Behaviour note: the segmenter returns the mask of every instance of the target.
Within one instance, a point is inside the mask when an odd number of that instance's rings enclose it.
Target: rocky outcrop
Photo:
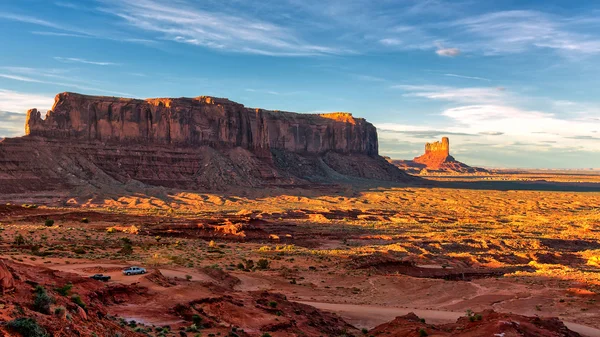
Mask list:
[[[460,173],[489,173],[485,169],[469,166],[461,162],[457,161],[454,157],[450,155],[450,142],[448,137],[443,137],[441,141],[437,141],[432,143],[426,143],[425,148],[425,152],[423,155],[416,157],[412,160],[391,160],[391,162],[400,168],[410,172],[417,173],[441,172]]]
[[[215,97],[136,99],[90,96],[71,93],[57,94],[53,108],[43,117],[39,110],[33,109],[27,113],[26,137],[4,139],[0,144],[0,192],[9,193],[56,190],[107,189],[115,192],[118,186],[134,189],[146,186],[160,186],[190,190],[222,190],[231,187],[296,186],[318,183],[352,182],[359,178],[392,181],[406,181],[413,179],[378,156],[377,130],[373,125],[348,113],[304,114],[248,108],[227,99]]]
[[[9,269],[7,267],[3,260],[0,260],[0,294],[5,294],[11,292],[15,289],[15,281],[13,276]]]

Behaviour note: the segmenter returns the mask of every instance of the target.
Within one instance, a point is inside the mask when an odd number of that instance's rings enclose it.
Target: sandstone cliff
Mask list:
[[[230,148],[239,147],[267,157],[271,148],[299,153],[321,154],[330,151],[345,153],[360,153],[368,155],[377,155],[377,135],[375,127],[364,120],[347,113],[317,114],[301,114],[248,108],[227,99],[202,96],[194,98],[161,98],[145,100],[88,96],[71,93],[57,94],[53,109],[42,120],[40,112],[35,109],[28,111],[27,117],[26,134],[55,139],[71,139],[112,143],[166,144],[187,147],[206,145],[216,148]]]
[[[64,190],[89,187],[113,189],[119,186],[138,188],[145,186],[161,186],[191,190],[219,190],[231,187],[304,186],[316,183],[353,182],[358,178],[392,181],[407,181],[411,178],[378,155],[377,131],[373,125],[348,113],[308,114],[252,109],[226,99],[203,96],[192,98],[160,98],[143,100],[108,97],[88,96],[72,93],[57,94],[53,108],[44,116],[36,109],[28,110],[25,137],[4,139],[0,144],[0,192],[15,193],[37,190]]]

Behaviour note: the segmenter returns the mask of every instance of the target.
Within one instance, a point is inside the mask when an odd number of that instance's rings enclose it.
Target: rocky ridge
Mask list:
[[[26,137],[4,139],[0,144],[0,190],[5,193],[17,193],[34,191],[97,188],[159,186],[192,190],[222,190],[231,187],[304,186],[316,183],[349,182],[356,178],[392,181],[408,181],[413,179],[378,156],[377,129],[365,120],[346,113],[316,114],[304,114],[248,108],[227,99],[214,97],[137,99],[91,96],[69,93],[57,94],[52,110],[43,119],[41,112],[35,109],[27,111]]]

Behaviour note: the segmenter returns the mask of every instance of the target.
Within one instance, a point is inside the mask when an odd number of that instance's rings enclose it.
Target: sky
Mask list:
[[[378,127],[380,154],[399,159],[410,159],[423,153],[425,143],[449,136],[453,157],[471,165],[490,167],[549,168],[600,168],[600,2],[573,0],[451,0],[55,0],[0,0],[0,138],[24,135],[25,112],[31,108],[50,110],[55,94],[66,91],[97,95],[135,97],[193,97],[203,95],[225,97],[251,107],[311,113],[345,111],[366,119]]]

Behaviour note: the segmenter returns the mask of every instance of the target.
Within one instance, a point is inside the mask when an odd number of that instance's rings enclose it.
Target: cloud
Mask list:
[[[4,111],[0,111],[0,140],[5,137],[11,137],[20,136],[24,134],[24,128],[26,116],[25,114],[21,114],[10,112]]]
[[[393,124],[387,124],[377,124],[378,132],[403,134],[411,136],[417,138],[422,138],[426,139],[437,138],[444,136],[479,136],[479,134],[468,133],[462,132],[454,132],[446,130],[433,130],[429,129],[421,130],[404,130]]]
[[[122,65],[118,63],[109,62],[105,62],[91,61],[84,59],[80,58],[66,57],[54,57],[55,60],[65,63],[80,63],[93,65],[104,66],[113,66]]]
[[[430,85],[393,85],[392,89],[400,89],[406,92],[403,96],[408,97],[418,97],[436,100],[441,100],[462,103],[481,103],[483,102],[492,103],[504,102],[508,97],[503,87],[473,87],[461,88],[444,86]]]
[[[402,41],[398,39],[394,38],[385,38],[378,41],[383,45],[388,46],[397,46],[402,44]]]
[[[32,31],[32,34],[39,35],[62,37],[88,38],[140,44],[149,46],[153,46],[157,44],[157,42],[153,40],[143,39],[131,37],[123,34],[119,30],[97,32],[78,27],[74,27],[64,24],[60,24],[31,16],[15,14],[14,13],[0,12],[0,19],[2,19],[30,24],[54,29],[60,32],[46,31]]]
[[[52,96],[38,94],[22,93],[4,89],[0,89],[0,111],[20,112],[24,112],[32,108],[38,108],[42,111],[49,110],[53,105],[54,101],[54,97]],[[13,117],[15,115],[9,115]]]
[[[127,1],[103,0],[107,7],[104,12],[115,15],[129,25],[145,31],[160,34],[156,37],[180,43],[227,51],[273,56],[295,56],[318,55],[347,54],[350,50],[314,44],[304,41],[294,29],[259,19],[240,13],[228,13],[219,11],[214,9],[225,9],[227,6],[195,6],[186,1],[176,1],[168,5],[152,0],[135,0]]]
[[[552,49],[568,53],[576,52],[589,54],[600,53],[600,39],[597,34],[593,35],[585,32],[594,31],[595,22],[584,17],[572,18],[548,14],[543,12],[530,10],[512,10],[493,12],[459,19],[448,24],[449,28],[456,29],[463,37],[462,45],[464,49],[480,51],[489,55],[500,54],[521,53],[533,49]]]
[[[442,48],[436,50],[436,54],[440,56],[447,57],[455,57],[461,54],[461,51],[457,48]]]
[[[51,80],[45,80],[29,77],[34,75],[24,76],[20,74],[15,74],[18,70],[25,71],[31,70],[33,68],[5,67],[0,67],[0,69],[8,69],[13,71],[13,74],[5,73],[0,73],[0,78],[3,78],[18,81],[32,83],[46,84],[55,86],[59,87],[56,91],[64,91],[64,88],[74,88],[79,90],[83,90],[121,96],[128,96],[130,97],[134,95],[126,93],[103,89],[99,88],[91,87],[85,84],[73,83],[71,79],[62,76],[54,75],[59,78],[71,81],[69,82],[59,82]],[[44,74],[40,76],[52,77],[52,74]],[[41,70],[42,72],[45,70]]]
[[[486,131],[484,132],[479,132],[480,135],[497,136],[504,135],[504,132],[492,131]]]
[[[465,79],[469,79],[483,81],[491,82],[491,80],[486,78],[473,76],[458,75],[458,74],[447,73],[443,75],[449,77],[453,77]]]

